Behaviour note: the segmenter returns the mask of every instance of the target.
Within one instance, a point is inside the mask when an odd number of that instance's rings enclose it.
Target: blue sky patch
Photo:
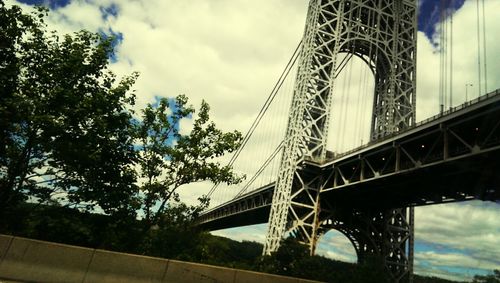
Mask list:
[[[116,63],[118,59],[116,55],[116,47],[123,42],[124,38],[123,33],[114,31],[114,30],[110,28],[106,31],[101,29],[99,32],[102,36],[106,39],[110,37],[113,37],[114,39],[112,43],[113,51],[110,55],[110,58],[109,58],[112,63]]]
[[[69,3],[70,5],[71,0],[16,0],[19,2],[24,4],[33,5],[39,5],[46,6],[49,8],[54,10],[60,8],[67,6]]]
[[[451,246],[446,245],[437,243],[429,242],[417,239],[416,238],[415,245],[415,252],[424,252],[431,251],[439,253],[454,253],[468,255],[468,251],[462,249],[454,248]]]
[[[436,31],[436,26],[440,21],[440,17],[441,11],[446,10],[454,13],[463,6],[465,0],[443,0],[439,1],[431,0],[421,0],[420,4],[420,8],[418,16],[418,30],[424,32],[427,37],[432,40],[432,36]]]
[[[108,20],[110,16],[115,18],[118,16],[119,10],[118,6],[114,3],[110,4],[112,5],[106,7],[102,6],[99,7],[100,10],[102,15],[103,20]]]

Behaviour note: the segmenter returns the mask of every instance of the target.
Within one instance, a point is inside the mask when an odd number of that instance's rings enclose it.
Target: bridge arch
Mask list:
[[[332,96],[332,105],[330,111],[327,133],[327,142],[326,147],[328,151],[338,153],[346,151],[365,143],[370,140],[371,126],[374,115],[374,105],[376,93],[375,88],[375,63],[367,56],[359,52],[343,51],[338,56],[337,62],[345,61],[349,58],[349,62],[342,69],[334,79],[332,76],[333,83]],[[352,127],[346,127],[346,121],[351,123]]]
[[[351,217],[346,215],[344,211],[337,211],[336,216],[330,215],[328,217],[324,218],[320,225],[318,241],[326,234],[332,231],[342,234],[346,240],[347,239],[352,246],[358,263],[362,263],[366,261],[367,256],[380,256],[381,248],[380,246],[373,237],[380,233],[377,228],[367,223],[362,223],[366,225],[358,225],[366,220],[361,217]],[[355,228],[352,226],[365,226],[365,229]],[[315,248],[319,248],[317,244]]]
[[[331,229],[317,236],[319,236],[316,254],[324,256],[328,258],[345,262],[356,263],[358,260],[358,255],[354,246],[353,239],[349,238],[345,233],[339,230]]]
[[[382,137],[388,133],[396,132],[405,128],[414,123],[413,105],[414,94],[407,94],[398,89],[404,84],[403,80],[409,75],[402,71],[403,67],[398,63],[394,62],[390,47],[373,39],[371,40],[362,34],[355,34],[347,38],[343,38],[339,40],[338,54],[352,54],[354,58],[360,59],[365,63],[372,73],[374,81],[372,92],[370,93],[372,101],[371,119],[370,123],[371,127],[370,140],[373,140]],[[408,116],[398,121],[397,117],[389,118],[387,117],[394,115],[393,110],[401,112],[400,116]],[[402,95],[401,99],[395,98]],[[342,66],[337,66],[337,68],[342,68]],[[390,107],[389,104],[395,104]],[[390,128],[393,123],[394,127]]]
[[[389,56],[381,47],[374,42],[371,41],[358,35],[348,39],[343,40],[341,44],[340,43],[339,53],[350,53],[356,56],[362,60],[368,65],[374,76],[378,73],[386,74],[386,76],[391,72]]]

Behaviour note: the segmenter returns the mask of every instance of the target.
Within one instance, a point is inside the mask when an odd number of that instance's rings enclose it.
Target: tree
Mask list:
[[[108,59],[113,50],[111,37],[107,39],[84,30],[60,39],[54,32],[48,32],[44,20],[48,10],[39,7],[33,14],[23,14],[19,7],[6,8],[2,0],[0,0],[0,164],[0,212],[28,198],[43,203],[58,203],[90,210],[97,206],[109,214],[123,213],[134,214],[137,207],[136,196],[135,173],[131,165],[135,155],[130,133],[131,105],[135,102],[131,88],[137,76],[133,74],[118,81],[113,73],[108,70]]]
[[[113,52],[113,39],[85,31],[59,38],[54,32],[48,32],[44,20],[49,10],[38,7],[34,13],[25,15],[17,5],[9,8],[0,0],[0,221],[0,228],[20,211],[36,211],[35,217],[44,214],[44,209],[32,209],[31,204],[25,205],[25,201],[73,208],[76,215],[81,212],[103,212],[110,217],[88,217],[102,223],[93,225],[91,221],[71,226],[77,233],[66,233],[83,242],[86,235],[95,235],[96,227],[102,232],[102,238],[88,241],[92,245],[99,243],[121,249],[127,231],[140,234],[159,247],[161,241],[180,231],[186,236],[183,241],[194,235],[193,220],[208,203],[208,199],[202,196],[200,205],[188,206],[178,202],[177,188],[185,184],[203,181],[232,184],[241,180],[230,167],[221,165],[218,158],[234,151],[240,145],[242,137],[240,132],[222,132],[209,118],[209,106],[204,100],[196,113],[184,94],[172,99],[164,98],[140,111],[137,117],[132,109],[135,97],[132,87],[137,77],[137,72],[118,81],[108,67],[109,59]],[[62,233],[66,227],[58,225],[60,219],[54,219],[55,212],[42,221],[26,221],[31,235],[37,234],[37,230],[49,226]],[[179,133],[179,121],[195,116],[193,128],[188,135]],[[67,223],[72,223],[72,218],[60,217]],[[58,233],[55,237],[59,240],[64,237]],[[127,251],[134,248],[133,244],[128,245]],[[115,233],[118,228],[126,232]]]
[[[174,258],[191,261],[195,259],[196,251],[197,247],[200,246],[202,241],[206,240],[205,232],[196,226],[194,221],[196,218],[200,207],[195,205],[190,206],[183,203],[169,204],[153,228],[142,222],[149,230],[144,233],[144,240],[141,248],[143,253],[150,255],[169,258]]]
[[[223,166],[216,159],[239,148],[242,136],[238,131],[226,133],[217,128],[214,122],[209,119],[209,105],[203,101],[193,124],[193,128],[188,135],[182,135],[179,131],[179,123],[182,119],[191,118],[195,111],[193,107],[188,105],[188,100],[186,96],[180,95],[172,100],[163,98],[158,101],[158,105],[154,106],[150,104],[142,111],[142,119],[135,123],[135,135],[138,153],[139,176],[144,181],[140,188],[142,195],[142,207],[146,221],[150,227],[161,222],[161,216],[165,213],[169,200],[178,200],[177,188],[185,184],[209,180],[214,183],[222,183],[233,184],[241,181],[241,177],[237,176],[229,165]],[[206,207],[208,200],[200,197],[201,205],[196,211]]]
[[[301,266],[300,262],[309,257],[309,253],[308,248],[304,245],[298,242],[299,241],[295,238],[291,236],[281,241],[280,246],[277,251],[272,253],[268,256],[263,256],[261,264],[261,270],[265,272],[273,273],[283,275],[290,275],[288,276],[296,275],[297,268]]]
[[[492,274],[484,275],[475,275],[472,282],[475,283],[500,283],[500,270],[497,270],[495,269]]]

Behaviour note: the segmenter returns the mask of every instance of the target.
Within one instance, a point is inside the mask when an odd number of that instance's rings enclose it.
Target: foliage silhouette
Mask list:
[[[209,106],[204,100],[193,122],[193,128],[189,134],[183,136],[179,131],[179,121],[193,115],[195,111],[193,107],[187,105],[188,101],[187,97],[181,94],[171,101],[165,98],[160,99],[157,106],[149,105],[141,111],[141,120],[135,123],[134,139],[138,153],[139,177],[145,180],[140,189],[143,196],[141,202],[146,222],[151,226],[159,224],[170,199],[178,200],[178,195],[176,191],[180,186],[190,183],[205,181],[232,184],[240,182],[241,178],[235,175],[230,166],[222,166],[216,159],[239,148],[242,137],[240,132],[235,131],[226,133],[218,129],[215,124],[209,118]],[[208,199],[201,197],[199,210],[204,208],[208,203]]]
[[[172,99],[161,98],[157,104],[148,106],[135,115],[134,109],[135,94],[132,87],[139,74],[135,73],[120,80],[108,69],[109,59],[113,52],[113,38],[83,31],[61,38],[54,32],[48,32],[44,20],[49,10],[39,7],[31,14],[24,14],[18,6],[7,7],[0,1],[1,48],[0,53],[0,116],[1,120],[0,175],[0,217],[25,201],[76,208],[81,211],[98,212],[114,216],[117,220],[137,217],[144,218],[144,232],[166,221],[169,204],[174,211],[180,206],[176,189],[185,184],[204,181],[231,183],[239,182],[242,178],[234,174],[231,167],[221,165],[216,159],[233,151],[241,144],[240,132],[223,132],[210,120],[208,104],[203,100],[197,114],[184,94]],[[179,122],[196,114],[193,129],[187,134],[179,133]],[[208,199],[202,196],[200,205],[189,213],[195,213],[207,205]]]
[[[84,31],[65,36],[61,39],[54,33],[47,32],[44,22],[48,10],[38,7],[33,14],[23,14],[19,7],[6,8],[2,0],[0,6],[1,43],[0,56],[0,118],[1,122],[0,177],[0,213],[24,200],[35,200],[40,203],[56,203],[88,210],[98,207],[108,214],[133,214],[138,207],[133,200],[137,192],[135,173],[130,165],[134,152],[130,132],[131,106],[134,102],[134,95],[131,88],[138,74],[133,74],[118,81],[113,73],[108,70],[108,58],[113,51],[111,38],[105,39],[99,35]]]
[[[500,270],[495,269],[491,274],[485,275],[475,275],[473,279],[473,283],[500,283]]]

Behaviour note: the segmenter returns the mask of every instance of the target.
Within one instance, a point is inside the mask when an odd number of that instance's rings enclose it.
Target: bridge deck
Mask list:
[[[322,207],[334,206],[392,208],[424,205],[473,199],[494,200],[500,199],[497,188],[500,184],[500,140],[500,89],[470,102],[428,119],[405,131],[361,147],[323,162],[305,160],[301,169],[303,174],[312,176],[322,174],[327,181],[321,195]],[[212,230],[267,222],[274,187],[273,183],[203,213],[200,218],[200,225]]]

